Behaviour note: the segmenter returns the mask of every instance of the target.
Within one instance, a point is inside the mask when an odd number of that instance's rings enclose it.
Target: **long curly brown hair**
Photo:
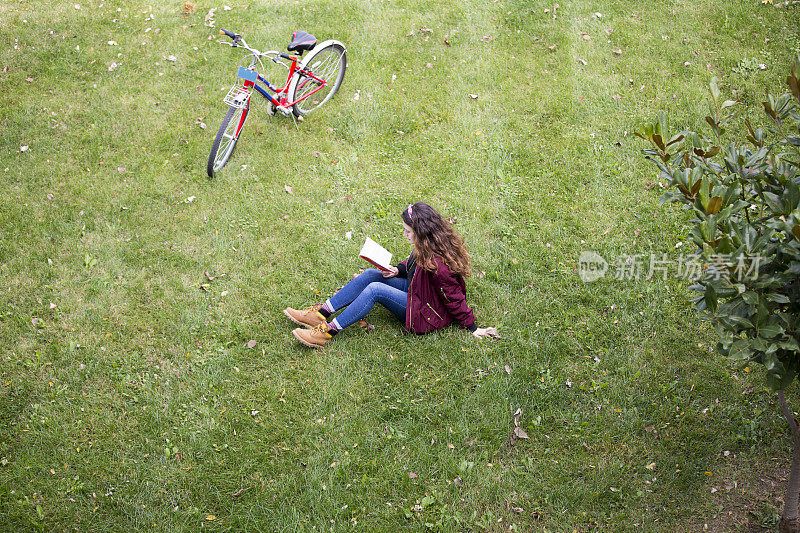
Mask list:
[[[402,221],[413,229],[415,236],[415,243],[414,254],[417,264],[422,268],[429,271],[435,271],[437,267],[434,257],[438,256],[448,267],[451,272],[464,276],[469,276],[471,272],[471,261],[462,237],[453,229],[450,223],[428,204],[420,201],[410,206],[402,212]]]

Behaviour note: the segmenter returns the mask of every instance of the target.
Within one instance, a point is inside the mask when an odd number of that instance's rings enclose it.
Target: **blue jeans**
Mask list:
[[[342,330],[366,316],[376,303],[381,304],[404,322],[406,311],[409,280],[405,278],[384,278],[380,270],[376,269],[368,269],[353,279],[330,299],[330,303],[335,312],[345,307],[346,308],[336,319]]]

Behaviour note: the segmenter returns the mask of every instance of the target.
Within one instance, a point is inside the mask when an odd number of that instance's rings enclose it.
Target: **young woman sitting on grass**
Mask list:
[[[405,327],[413,333],[421,334],[440,329],[455,321],[479,338],[499,336],[495,327],[477,328],[473,311],[467,306],[464,277],[470,274],[470,258],[462,239],[442,216],[426,202],[417,202],[402,212],[404,235],[413,246],[411,256],[386,272],[376,269],[365,270],[324,303],[299,310],[288,308],[283,312],[294,322],[307,328],[295,328],[292,333],[301,343],[313,348],[325,346],[336,334],[366,316],[376,303],[380,303],[405,323]],[[329,321],[332,315],[343,309],[335,319]]]

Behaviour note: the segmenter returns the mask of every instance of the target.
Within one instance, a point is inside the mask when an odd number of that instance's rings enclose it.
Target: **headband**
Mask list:
[[[410,220],[413,220],[412,211],[412,204],[409,204],[407,209],[407,213]]]

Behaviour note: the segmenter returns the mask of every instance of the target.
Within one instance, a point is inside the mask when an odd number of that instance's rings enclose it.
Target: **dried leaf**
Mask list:
[[[418,475],[416,473],[409,471],[407,474],[409,478],[413,479],[417,479],[418,477]]]
[[[289,185],[285,185],[284,189],[288,194],[293,195],[293,187]]]
[[[243,487],[242,487],[231,496],[235,498],[241,495],[246,489]]]
[[[476,100],[478,99],[478,95],[476,94],[469,94],[468,97],[474,100]]]
[[[584,32],[581,32],[582,38],[585,40],[590,40],[591,38],[591,37],[588,33]]]
[[[510,375],[511,373],[511,368],[507,363],[504,367],[506,373]]]
[[[185,0],[183,5],[182,12],[185,14],[192,14],[196,9],[196,4],[192,3],[187,0]]]
[[[581,58],[576,58],[576,61],[584,65],[584,66],[588,65],[588,63],[585,59]]]
[[[209,284],[200,284],[199,286],[201,290],[205,291],[203,292],[208,292],[209,288]]]
[[[363,319],[358,321],[357,325],[366,331],[373,331],[375,328],[375,326],[371,324],[366,320]]]
[[[480,40],[487,43],[492,41],[493,40],[493,36],[489,35],[485,36],[483,36]]]
[[[253,339],[252,339],[247,342],[246,346],[248,349],[252,349],[253,348],[257,345],[257,341]]]
[[[29,146],[27,145],[23,145],[25,146],[20,146],[20,152],[25,152],[29,150]]]
[[[463,487],[464,485],[463,480],[459,477],[461,476],[457,476],[453,481],[454,481],[455,485],[459,487]]]
[[[620,49],[616,49],[611,51],[616,55],[620,55],[622,54],[622,50]]]
[[[174,62],[178,61],[177,60],[177,57],[173,55],[168,55],[166,59],[169,61]]]
[[[646,469],[652,471],[656,467],[656,463],[654,462],[651,463],[647,465],[646,464]]]
[[[523,439],[527,439],[529,438],[527,434],[521,427],[517,426],[514,430],[514,435],[518,438]]]

